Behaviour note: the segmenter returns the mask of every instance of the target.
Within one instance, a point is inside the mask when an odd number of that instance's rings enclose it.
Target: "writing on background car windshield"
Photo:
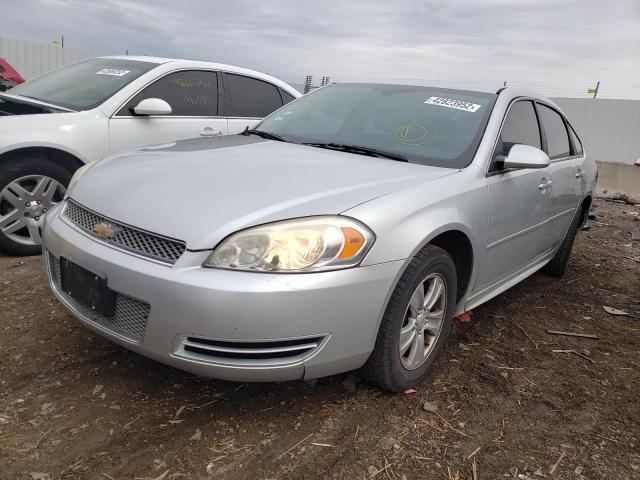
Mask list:
[[[447,98],[432,96],[423,103],[427,104],[436,105],[456,109],[473,113],[477,111],[481,106],[481,105],[459,100]]]
[[[199,88],[211,88],[214,86],[210,78],[176,78],[172,81],[178,86],[184,88],[196,87]]]
[[[98,75],[104,75],[121,77],[129,73],[131,71],[129,70],[113,69],[105,68],[95,73]]]

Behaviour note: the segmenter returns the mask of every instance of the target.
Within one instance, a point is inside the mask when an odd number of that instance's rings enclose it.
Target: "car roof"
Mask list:
[[[383,81],[377,81],[354,82],[353,81],[345,82],[336,81],[337,84],[358,85],[382,85],[391,87],[395,86],[400,87],[407,87],[429,88],[437,90],[452,90],[464,92],[472,92],[486,94],[496,94],[496,89],[474,88],[470,87],[468,84],[460,82],[435,82],[415,80],[403,81]]]
[[[103,58],[123,60],[143,61],[144,62],[161,64],[176,61],[176,59],[161,57],[150,56],[138,55],[112,55],[108,56],[101,56],[97,58]]]
[[[526,97],[533,98],[549,104],[555,107],[556,109],[561,110],[560,108],[554,101],[547,97],[538,93],[534,90],[530,88],[524,87],[511,87],[507,86],[500,89],[495,93],[497,93],[502,96],[502,95],[507,96],[509,100],[517,98]]]
[[[181,68],[201,68],[212,69],[232,73],[241,74],[265,80],[278,86],[298,97],[300,94],[294,87],[279,79],[268,74],[242,67],[220,63],[193,60],[146,56],[118,55],[120,56],[103,56],[97,58],[104,58],[122,60],[129,60],[153,63],[160,65],[171,63],[176,69]]]
[[[537,99],[554,106],[559,109],[556,103],[547,97],[538,93],[531,88],[520,86],[513,87],[507,86],[496,88],[487,87],[485,82],[479,83],[470,82],[466,81],[462,82],[450,81],[443,82],[423,80],[397,81],[386,81],[359,82],[335,82],[339,84],[364,85],[368,84],[375,85],[385,85],[410,86],[466,92],[471,92],[497,95],[510,101],[516,98],[526,97]]]

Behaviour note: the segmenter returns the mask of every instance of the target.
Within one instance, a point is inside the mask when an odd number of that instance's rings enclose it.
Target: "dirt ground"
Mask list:
[[[40,258],[0,258],[0,479],[149,479],[168,480],[184,478],[259,479],[539,479],[640,479],[640,241],[631,241],[630,231],[640,229],[630,214],[640,208],[598,200],[598,216],[578,238],[567,275],[559,280],[537,274],[474,311],[472,323],[456,323],[447,347],[430,376],[413,394],[392,395],[361,382],[354,386],[357,377],[342,375],[307,383],[241,384],[198,378],[141,357],[89,332],[61,307],[49,291]],[[549,335],[547,329],[597,334],[599,339]],[[603,306],[626,310],[631,316],[613,316]],[[555,349],[574,350],[579,353],[552,353]]]

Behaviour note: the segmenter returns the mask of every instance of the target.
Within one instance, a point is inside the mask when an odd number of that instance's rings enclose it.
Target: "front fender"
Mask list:
[[[485,178],[478,169],[470,167],[457,173],[387,195],[350,209],[343,213],[361,221],[370,227],[376,235],[376,242],[363,262],[363,266],[400,260],[408,260],[440,234],[450,231],[458,231],[466,235],[470,242],[473,252],[473,262],[472,271],[467,292],[473,289],[477,269],[484,257],[488,212],[488,193]]]
[[[69,146],[51,142],[41,141],[25,141],[7,145],[0,146],[0,157],[5,154],[29,148],[39,148],[60,151],[76,158],[83,163],[88,163],[95,159],[87,158],[84,153],[73,148],[69,148]]]
[[[45,148],[59,150],[75,157],[86,163],[103,157],[108,153],[108,129],[106,117],[101,112],[94,110],[83,112],[72,112],[0,117],[0,129],[2,133],[0,141],[0,155],[23,148]]]

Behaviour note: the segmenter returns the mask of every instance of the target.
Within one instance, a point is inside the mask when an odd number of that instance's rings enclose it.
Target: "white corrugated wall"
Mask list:
[[[640,100],[599,99],[567,98],[554,98],[553,100],[560,106],[574,126],[586,147],[588,154],[597,161],[632,164],[640,158]]]
[[[58,46],[52,45],[45,45],[27,41],[0,37],[0,56],[8,61],[18,72],[22,77],[28,80],[40,74],[68,63],[94,56],[88,53],[79,52]]]

